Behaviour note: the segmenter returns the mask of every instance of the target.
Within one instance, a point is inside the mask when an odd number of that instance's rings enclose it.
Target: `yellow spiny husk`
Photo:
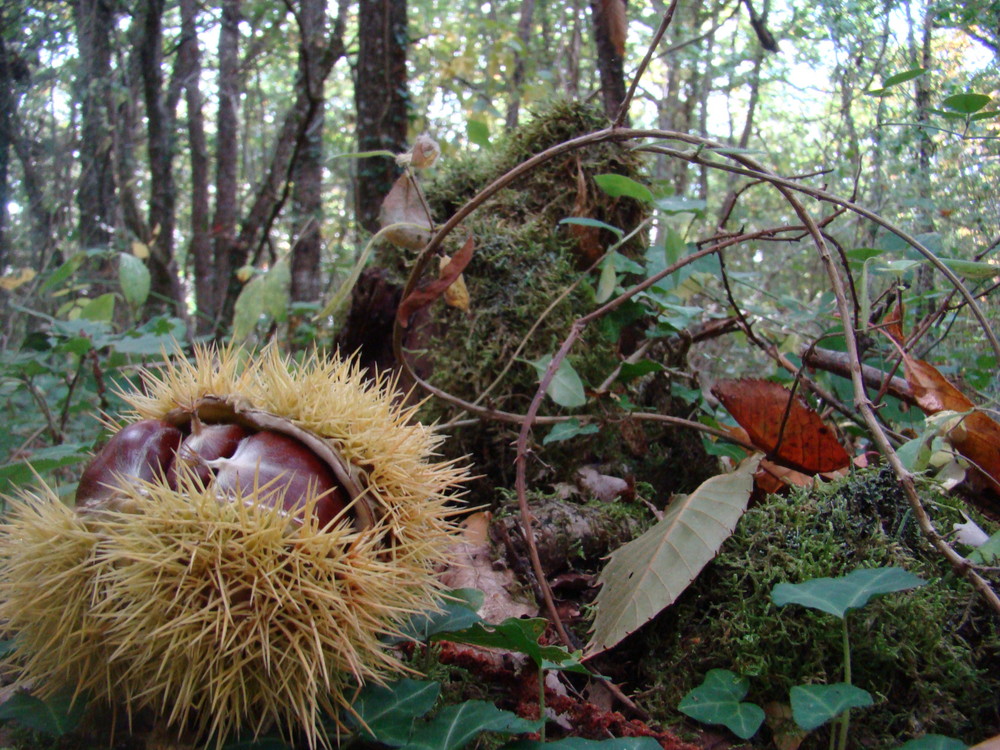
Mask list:
[[[128,510],[106,509],[84,513],[66,506],[48,489],[9,500],[11,509],[0,529],[0,623],[17,640],[11,663],[44,694],[68,685],[134,712],[148,707],[179,732],[191,730],[220,744],[235,731],[258,733],[275,725],[285,736],[302,733],[311,747],[330,744],[327,727],[339,727],[338,710],[349,709],[352,692],[367,680],[380,681],[403,668],[395,653],[380,642],[411,614],[434,606],[438,588],[433,569],[445,560],[457,532],[451,494],[466,475],[463,467],[431,460],[440,438],[411,419],[413,410],[398,405],[389,382],[367,382],[352,363],[313,355],[297,366],[270,348],[257,357],[244,357],[236,350],[197,349],[193,362],[175,359],[160,374],[144,376],[144,392],[123,394],[133,410],[126,420],[162,419],[213,401],[276,415],[329,442],[363,479],[366,502],[374,506],[372,526],[344,518],[321,530],[307,509],[303,524],[268,500],[265,486],[234,502],[182,472],[175,490],[164,481],[125,486]]]

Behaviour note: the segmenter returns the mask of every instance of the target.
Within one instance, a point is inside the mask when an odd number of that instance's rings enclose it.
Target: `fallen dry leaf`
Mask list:
[[[519,588],[510,569],[495,569],[490,548],[488,529],[491,519],[491,513],[482,511],[473,514],[464,521],[462,540],[455,545],[452,552],[452,563],[438,576],[442,583],[451,588],[476,588],[484,593],[484,602],[478,614],[489,623],[499,623],[510,617],[536,616],[538,610],[534,605],[514,599],[510,592]]]
[[[997,735],[973,746],[968,750],[1000,750],[1000,735]]]
[[[835,471],[849,464],[850,457],[828,426],[824,424],[817,413],[780,384],[765,380],[747,378],[736,380],[720,380],[710,390],[746,431],[752,443],[772,458],[778,459],[784,464],[809,474]]]
[[[380,226],[384,229],[390,228],[385,235],[388,240],[399,247],[412,250],[420,250],[430,239],[431,222],[418,186],[408,173],[404,173],[396,181],[382,203],[379,216]]]
[[[397,320],[400,326],[404,328],[408,327],[410,317],[420,309],[428,305],[438,298],[462,273],[472,258],[474,247],[474,239],[470,236],[462,248],[441,271],[439,279],[424,286],[414,291],[401,302],[397,311]]]

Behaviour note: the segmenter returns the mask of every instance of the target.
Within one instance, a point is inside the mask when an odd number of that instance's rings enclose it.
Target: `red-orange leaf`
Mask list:
[[[791,467],[810,474],[834,471],[847,465],[851,458],[840,444],[831,429],[823,423],[818,414],[784,387],[774,382],[756,379],[719,380],[712,388],[712,392],[745,430],[754,444],[768,455]]]
[[[415,312],[436,300],[462,273],[472,258],[474,247],[474,239],[470,236],[460,251],[455,254],[448,265],[441,269],[439,279],[421,288],[414,291],[401,302],[397,312],[397,320],[400,326],[404,328],[408,327],[410,318]]]

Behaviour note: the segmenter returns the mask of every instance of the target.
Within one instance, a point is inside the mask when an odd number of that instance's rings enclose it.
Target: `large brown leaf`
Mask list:
[[[851,458],[832,432],[816,412],[780,384],[765,380],[749,379],[720,380],[711,388],[712,392],[745,430],[753,443],[768,455],[791,467],[810,474],[835,471],[849,464]]]

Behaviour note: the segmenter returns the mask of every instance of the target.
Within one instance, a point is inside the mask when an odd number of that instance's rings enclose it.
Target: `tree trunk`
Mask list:
[[[626,93],[623,66],[624,38],[625,0],[591,0],[592,24],[597,56],[597,63],[600,79],[600,87],[604,110],[610,119],[615,119],[625,98]]]
[[[12,137],[12,117],[15,105],[14,90],[14,77],[7,47],[2,37],[0,37],[0,272],[7,267],[9,255],[7,231],[8,227],[9,175],[9,166]]]
[[[189,265],[193,269],[196,312],[195,333],[200,336],[209,334],[212,329],[213,315],[214,267],[209,219],[209,201],[208,150],[205,133],[202,97],[199,84],[201,72],[200,51],[197,34],[196,20],[197,8],[196,0],[180,0],[182,36],[178,50],[178,64],[184,71],[182,79],[188,119],[187,125],[190,149],[191,187],[191,233],[188,249]]]
[[[176,195],[173,178],[173,154],[172,139],[176,112],[168,108],[163,95],[162,69],[163,65],[162,41],[162,26],[163,0],[147,0],[141,7],[142,32],[139,53],[146,110],[147,146],[150,165],[150,199],[148,215],[148,235],[142,238],[149,248],[148,266],[151,278],[150,295],[146,305],[146,314],[155,314],[171,311],[182,319],[187,317],[174,257],[174,240]]]
[[[358,151],[388,150],[398,154],[406,148],[408,104],[406,61],[406,47],[408,43],[406,0],[360,0],[358,13],[359,21],[359,47],[355,93]],[[396,166],[391,160],[380,158],[359,159],[355,194],[357,223],[368,232],[377,232],[379,209],[396,176]]]
[[[219,42],[218,100],[216,158],[216,199],[215,212],[211,231],[214,236],[212,285],[214,289],[210,307],[198,312],[210,315],[216,332],[220,332],[225,320],[223,313],[224,303],[234,271],[233,256],[237,256],[237,184],[239,151],[238,114],[240,91],[239,44],[240,0],[223,0]]]
[[[322,243],[322,177],[324,108],[325,104],[323,63],[327,24],[324,0],[302,0],[298,18],[300,26],[299,77],[308,92],[312,113],[307,123],[293,167],[293,215],[295,223],[291,262],[291,299],[295,301],[317,301],[322,291],[320,267]]]
[[[518,125],[521,94],[525,73],[525,59],[529,50],[535,4],[535,0],[522,0],[518,29],[518,37],[521,48],[515,51],[514,60],[514,68],[510,84],[510,97],[506,117],[506,130],[513,130]]]
[[[81,107],[80,169],[81,175],[77,198],[79,210],[79,243],[82,248],[107,247],[112,236],[115,193],[110,132],[111,124],[109,109],[110,94],[111,56],[109,37],[114,19],[110,0],[76,0],[73,5],[80,65],[77,82]]]

